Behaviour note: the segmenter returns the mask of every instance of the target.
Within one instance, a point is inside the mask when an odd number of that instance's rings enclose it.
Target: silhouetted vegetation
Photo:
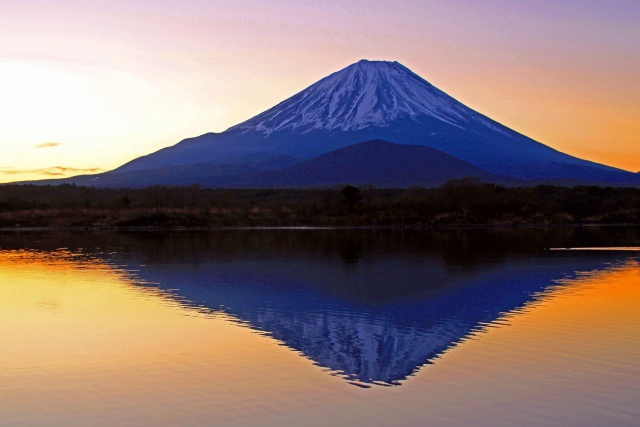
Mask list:
[[[403,226],[551,224],[640,224],[640,189],[584,186],[570,188],[549,186],[510,188],[469,179],[449,181],[440,188],[383,189],[347,186],[328,189],[297,190],[293,189],[216,189],[197,186],[181,187],[158,186],[141,189],[100,189],[67,185],[56,186],[10,185],[0,186],[0,227],[209,227],[232,226]]]
[[[360,205],[363,198],[361,192],[358,188],[351,185],[347,185],[342,188],[341,193],[344,201],[347,205],[351,212],[356,206],[356,205]]]

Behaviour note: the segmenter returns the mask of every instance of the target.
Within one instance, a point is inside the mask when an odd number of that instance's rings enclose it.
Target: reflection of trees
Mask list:
[[[508,256],[543,253],[544,247],[640,245],[640,228],[608,227],[604,228],[456,229],[417,230],[405,229],[235,230],[155,232],[69,232],[44,231],[0,233],[0,248],[36,248],[52,250],[63,247],[76,250],[99,252],[101,256],[122,264],[180,264],[205,265],[213,263],[226,264],[238,264],[240,260],[252,261],[286,273],[297,265],[306,264],[310,269],[318,268],[317,277],[308,284],[339,295],[373,303],[419,294],[444,292],[452,284],[449,272],[455,271],[458,276],[477,274],[504,263]],[[334,275],[346,274],[352,278],[348,281],[333,280],[322,265],[329,261]],[[409,273],[409,265],[428,269],[419,273]],[[368,270],[366,280],[362,274]]]
[[[568,227],[564,228],[497,228],[467,229],[461,228],[422,230],[406,229],[307,229],[300,230],[280,229],[263,230],[255,229],[179,231],[120,232],[110,231],[28,231],[0,233],[0,248],[21,248],[28,247],[46,249],[65,247],[71,249],[117,248],[122,251],[133,251],[146,258],[159,261],[184,260],[199,262],[203,260],[233,258],[239,255],[255,257],[320,257],[342,259],[348,265],[367,258],[400,254],[418,257],[429,254],[439,257],[448,265],[476,265],[490,259],[498,261],[510,254],[535,254],[548,247],[585,246],[631,246],[640,244],[640,227]]]

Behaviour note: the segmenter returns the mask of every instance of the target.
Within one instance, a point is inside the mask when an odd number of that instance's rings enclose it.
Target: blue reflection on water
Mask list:
[[[359,384],[398,385],[425,364],[431,362],[451,347],[494,322],[505,314],[523,306],[560,279],[573,276],[574,272],[606,267],[603,256],[590,257],[542,254],[534,256],[517,256],[488,260],[472,265],[447,266],[438,254],[425,254],[418,260],[395,254],[388,254],[346,262],[341,259],[310,257],[302,251],[298,256],[289,256],[284,259],[261,253],[230,259],[201,260],[197,263],[170,264],[147,264],[139,273],[140,277],[164,290],[172,289],[173,294],[189,306],[224,312],[237,318],[240,323],[270,335],[334,373]]]
[[[58,247],[60,239],[71,251],[83,248],[132,273],[139,286],[156,286],[191,309],[208,312],[222,311],[234,317],[239,323],[272,336],[337,375],[361,385],[373,384],[396,385],[461,341],[472,336],[507,313],[522,307],[557,281],[583,271],[606,267],[606,263],[619,261],[625,257],[614,253],[544,252],[544,248],[553,246],[637,244],[638,230],[628,229],[619,232],[615,230],[556,230],[412,232],[354,231],[230,231],[214,233],[170,233],[75,235],[33,235],[39,247]],[[27,236],[21,235],[12,243],[11,236],[2,235],[3,246],[24,245]]]

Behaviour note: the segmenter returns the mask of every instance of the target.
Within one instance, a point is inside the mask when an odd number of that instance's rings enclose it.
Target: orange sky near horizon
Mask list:
[[[130,160],[205,132],[220,132],[267,109],[331,73],[361,59],[396,60],[468,106],[540,142],[571,155],[633,171],[640,170],[640,2],[620,0],[605,3],[592,0],[557,2],[546,0],[533,4],[491,0],[479,4],[468,0],[406,0],[393,3],[355,0],[346,4],[333,0],[318,2],[283,0],[260,1],[144,0],[129,1],[79,0],[4,0],[0,6],[0,132],[0,182],[68,176],[112,169]]]

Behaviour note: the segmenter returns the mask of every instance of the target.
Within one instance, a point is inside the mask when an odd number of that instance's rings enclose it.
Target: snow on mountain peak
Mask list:
[[[294,131],[303,133],[316,129],[323,129],[333,131],[356,130],[367,128],[371,126],[386,127],[393,121],[399,118],[409,118],[417,121],[421,115],[426,115],[459,127],[464,126],[468,122],[470,110],[459,102],[433,86],[398,62],[361,60],[321,80],[272,108],[252,118],[229,129],[242,132],[258,131],[268,135],[275,131]]]

